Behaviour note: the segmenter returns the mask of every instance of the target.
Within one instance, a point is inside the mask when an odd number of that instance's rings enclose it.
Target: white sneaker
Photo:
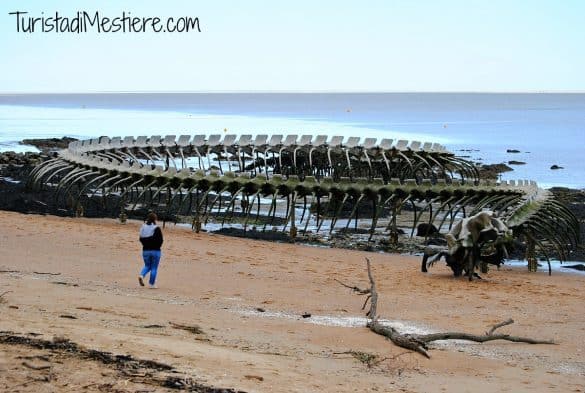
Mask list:
[[[138,279],[140,286],[144,286],[145,284],[144,285],[144,280],[143,276],[139,276]]]
[[[149,283],[149,289],[157,289],[159,288],[155,285],[150,285]]]

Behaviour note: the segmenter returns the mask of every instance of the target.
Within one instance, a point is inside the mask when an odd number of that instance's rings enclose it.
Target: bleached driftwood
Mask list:
[[[483,335],[478,335],[462,332],[449,332],[425,334],[404,334],[389,326],[385,326],[380,323],[377,311],[378,294],[369,259],[366,257],[368,277],[370,284],[370,288],[364,289],[349,286],[340,282],[343,285],[350,288],[356,292],[362,294],[368,294],[368,298],[364,304],[364,309],[369,299],[370,303],[370,308],[366,314],[370,319],[367,326],[372,331],[387,338],[400,347],[414,351],[430,359],[428,351],[428,343],[440,340],[464,340],[482,343],[495,340],[501,340],[534,344],[556,344],[551,340],[547,340],[535,339],[504,334],[493,334],[498,328],[512,324],[514,321],[510,319],[497,324],[493,325],[490,330]]]

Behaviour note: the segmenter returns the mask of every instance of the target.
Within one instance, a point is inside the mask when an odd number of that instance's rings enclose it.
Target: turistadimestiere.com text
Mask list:
[[[162,18],[154,16],[147,17],[133,16],[131,12],[124,12],[116,16],[106,16],[97,11],[93,12],[79,11],[73,16],[64,16],[57,12],[46,15],[43,11],[39,16],[32,15],[25,11],[14,11],[8,13],[15,18],[15,28],[18,33],[88,33],[92,32],[101,33],[178,33],[201,32],[199,18],[187,16]]]

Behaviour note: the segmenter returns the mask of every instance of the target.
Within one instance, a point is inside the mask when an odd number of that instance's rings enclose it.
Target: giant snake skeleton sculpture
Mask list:
[[[197,228],[214,214],[222,219],[222,227],[228,217],[233,217],[237,200],[242,205],[243,230],[263,220],[263,231],[279,217],[283,231],[288,229],[293,238],[300,227],[306,233],[310,221],[314,231],[334,231],[366,219],[369,225],[369,237],[385,233],[397,240],[397,217],[408,207],[412,237],[415,226],[424,222],[435,225],[441,230],[453,230],[454,222],[490,210],[518,237],[523,237],[532,252],[537,251],[546,258],[565,260],[578,242],[579,224],[570,211],[532,181],[504,182],[498,184],[480,181],[476,165],[451,153],[440,144],[383,139],[378,143],[374,138],[349,137],[345,143],[342,136],[280,135],[227,135],[166,136],[102,138],[73,142],[53,159],[45,161],[31,172],[28,185],[34,189],[52,187],[57,205],[69,200],[69,206],[79,206],[101,195],[105,202],[110,195],[116,195],[122,211],[131,210],[140,205],[192,218]],[[370,204],[367,218],[359,217],[359,208]],[[276,206],[286,199],[286,208]],[[302,215],[295,212],[302,203]],[[345,210],[346,220],[338,220]]]

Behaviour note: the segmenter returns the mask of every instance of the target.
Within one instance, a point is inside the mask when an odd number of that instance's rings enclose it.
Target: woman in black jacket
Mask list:
[[[140,242],[142,243],[143,249],[142,255],[144,262],[144,266],[138,278],[140,286],[144,286],[144,281],[147,274],[150,273],[149,282],[149,288],[156,288],[155,283],[159,264],[161,256],[161,246],[163,242],[162,230],[156,224],[157,217],[155,213],[152,212],[148,214],[146,222],[143,225],[140,230]]]

